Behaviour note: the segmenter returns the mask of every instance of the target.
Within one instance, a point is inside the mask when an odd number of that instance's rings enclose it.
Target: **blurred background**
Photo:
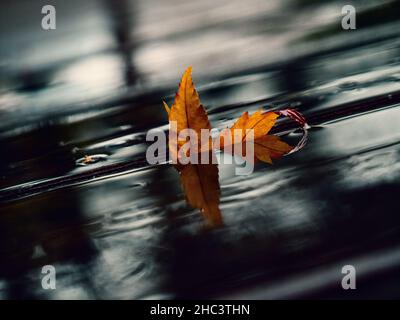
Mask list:
[[[234,0],[194,1],[172,0],[94,0],[80,1],[2,0],[0,8],[0,299],[133,299],[214,298],[271,299],[280,298],[400,298],[400,205],[396,198],[400,190],[400,108],[400,1]],[[152,129],[167,130],[167,119],[161,100],[172,102],[181,75],[188,65],[193,65],[193,77],[214,128],[225,128],[244,111],[254,111],[262,107],[268,109],[296,108],[306,116],[311,126],[307,147],[269,166],[261,163],[250,177],[234,176],[234,165],[220,165],[221,207],[225,227],[204,232],[200,213],[186,205],[177,173],[170,164],[148,165],[145,158],[147,132]],[[341,267],[349,263],[357,269],[357,290],[341,289]],[[57,271],[57,290],[43,290],[41,268],[47,264],[54,265]],[[342,30],[342,6],[349,4],[356,8],[356,30]],[[52,4],[56,10],[56,30],[42,30],[42,6]],[[301,134],[283,122],[275,132],[285,133],[285,139],[295,144]],[[92,164],[81,160],[86,155],[92,155]]]

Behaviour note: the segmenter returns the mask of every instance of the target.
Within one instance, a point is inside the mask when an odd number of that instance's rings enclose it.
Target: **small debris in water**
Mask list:
[[[108,156],[105,154],[98,154],[96,155],[86,155],[83,157],[77,160],[76,159],[76,164],[80,166],[84,166],[102,161],[106,159],[107,159]]]

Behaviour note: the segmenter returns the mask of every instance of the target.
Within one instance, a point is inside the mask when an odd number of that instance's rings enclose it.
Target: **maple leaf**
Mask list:
[[[267,163],[272,164],[272,159],[276,159],[280,158],[284,155],[291,151],[294,148],[282,141],[278,136],[274,135],[266,135],[254,140],[254,149],[255,157],[259,160]]]
[[[195,130],[199,138],[200,137],[201,129],[212,129],[205,109],[201,103],[199,96],[194,86],[191,74],[192,70],[191,66],[186,69],[183,75],[171,109],[164,100],[163,103],[168,114],[169,122],[176,121],[177,125],[177,131],[178,133],[185,129],[189,128]]]
[[[250,116],[249,117],[248,112],[244,112],[241,117],[237,120],[231,128],[232,134],[234,129],[242,129],[242,140],[246,140],[247,136],[246,129],[250,129],[254,130],[254,140],[267,134],[274,125],[279,115],[274,112],[263,112],[263,110],[259,110]]]
[[[272,159],[280,158],[291,151],[302,148],[307,140],[306,129],[307,124],[303,116],[298,112],[292,109],[287,109],[276,112],[260,110],[250,115],[245,111],[230,129],[223,131],[219,137],[220,149],[226,151],[229,144],[236,143],[243,144],[240,149],[241,156],[245,156],[246,148],[242,146],[250,141],[254,146],[254,160],[258,160],[272,164]],[[209,226],[217,226],[222,224],[222,216],[219,208],[220,196],[220,187],[218,177],[218,166],[214,164],[182,164],[177,154],[178,150],[190,139],[186,138],[185,142],[178,139],[168,141],[171,155],[178,161],[175,167],[180,174],[180,179],[187,201],[192,207],[200,209],[206,221]],[[201,104],[199,96],[193,84],[191,73],[193,67],[188,67],[183,75],[171,109],[163,100],[164,107],[168,115],[171,136],[176,136],[185,129],[191,129],[195,131],[199,140],[202,129],[212,130],[205,108]],[[276,122],[279,115],[287,116],[301,125],[305,133],[302,139],[296,148],[290,146],[274,135],[267,135]],[[215,157],[213,141],[209,137],[209,141],[196,141],[204,144],[194,152],[208,153],[208,159]],[[240,135],[238,141],[236,135],[239,131]],[[252,133],[248,134],[248,128]],[[235,153],[236,148],[232,148]],[[176,126],[172,127],[173,122]]]
[[[187,164],[183,165],[179,163],[179,158],[177,158],[178,163],[175,167],[180,174],[180,179],[187,201],[191,206],[200,210],[209,226],[217,226],[222,224],[222,216],[219,208],[220,192],[217,164]],[[164,106],[168,114],[169,122],[175,121],[177,133],[185,129],[192,129],[196,131],[197,137],[201,137],[201,129],[206,129],[211,130],[211,126],[206,111],[200,102],[199,96],[193,84],[191,73],[193,67],[188,67],[183,75],[174,102],[171,108],[163,101]],[[183,145],[185,141],[170,142],[169,147],[172,154]],[[210,153],[210,160],[214,156],[213,151],[208,145],[204,150]]]
[[[249,116],[248,112],[244,112],[229,130],[223,131],[220,137],[220,149],[225,150],[227,145],[237,143],[237,137],[235,137],[235,130],[239,133],[240,143],[242,143],[242,147],[238,149],[241,156],[246,157],[246,152],[245,143],[250,142],[254,143],[254,154],[256,159],[267,163],[272,164],[272,159],[280,158],[285,154],[291,151],[293,148],[281,140],[278,136],[272,135],[266,135],[275,124],[276,120],[279,116],[278,113],[267,111],[259,110]],[[253,130],[253,135],[249,136],[246,130]],[[233,145],[232,149],[234,152],[237,148]]]

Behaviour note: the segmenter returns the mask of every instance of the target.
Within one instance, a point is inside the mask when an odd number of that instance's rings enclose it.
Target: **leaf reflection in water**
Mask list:
[[[218,172],[218,165],[210,162],[209,164],[189,164],[183,165],[179,164],[175,166],[180,175],[181,182],[187,201],[192,207],[200,209],[205,221],[207,227],[217,227],[222,225],[222,216],[219,208],[220,198],[220,188]],[[210,157],[215,157],[214,152],[210,150]]]

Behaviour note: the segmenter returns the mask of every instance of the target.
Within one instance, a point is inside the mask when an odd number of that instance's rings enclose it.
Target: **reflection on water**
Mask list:
[[[0,182],[0,298],[93,299],[97,298],[250,297],[265,298],[288,297],[399,297],[398,282],[399,211],[400,171],[399,160],[400,46],[398,14],[399,1],[351,1],[357,10],[358,30],[342,32],[340,25],[342,1],[204,1],[193,3],[179,1],[73,1],[54,1],[58,16],[56,32],[43,32],[36,17],[45,1],[2,1],[0,14]],[[236,176],[234,165],[219,165],[221,194],[220,209],[224,218],[224,228],[205,231],[197,211],[185,203],[178,175],[170,164],[150,166],[145,162],[146,132],[151,129],[167,130],[167,120],[160,100],[171,102],[181,73],[187,65],[193,65],[199,90],[213,126],[220,129],[229,126],[244,111],[252,112],[262,107],[277,109],[296,107],[305,114],[311,125],[308,144],[303,152],[286,157],[273,166],[258,164],[252,176]],[[344,264],[354,264],[358,271],[357,294],[338,290],[337,278]],[[48,291],[41,289],[41,266],[53,264],[57,271],[57,290]],[[293,146],[301,134],[284,121],[279,123],[276,132],[288,131],[287,140]]]

